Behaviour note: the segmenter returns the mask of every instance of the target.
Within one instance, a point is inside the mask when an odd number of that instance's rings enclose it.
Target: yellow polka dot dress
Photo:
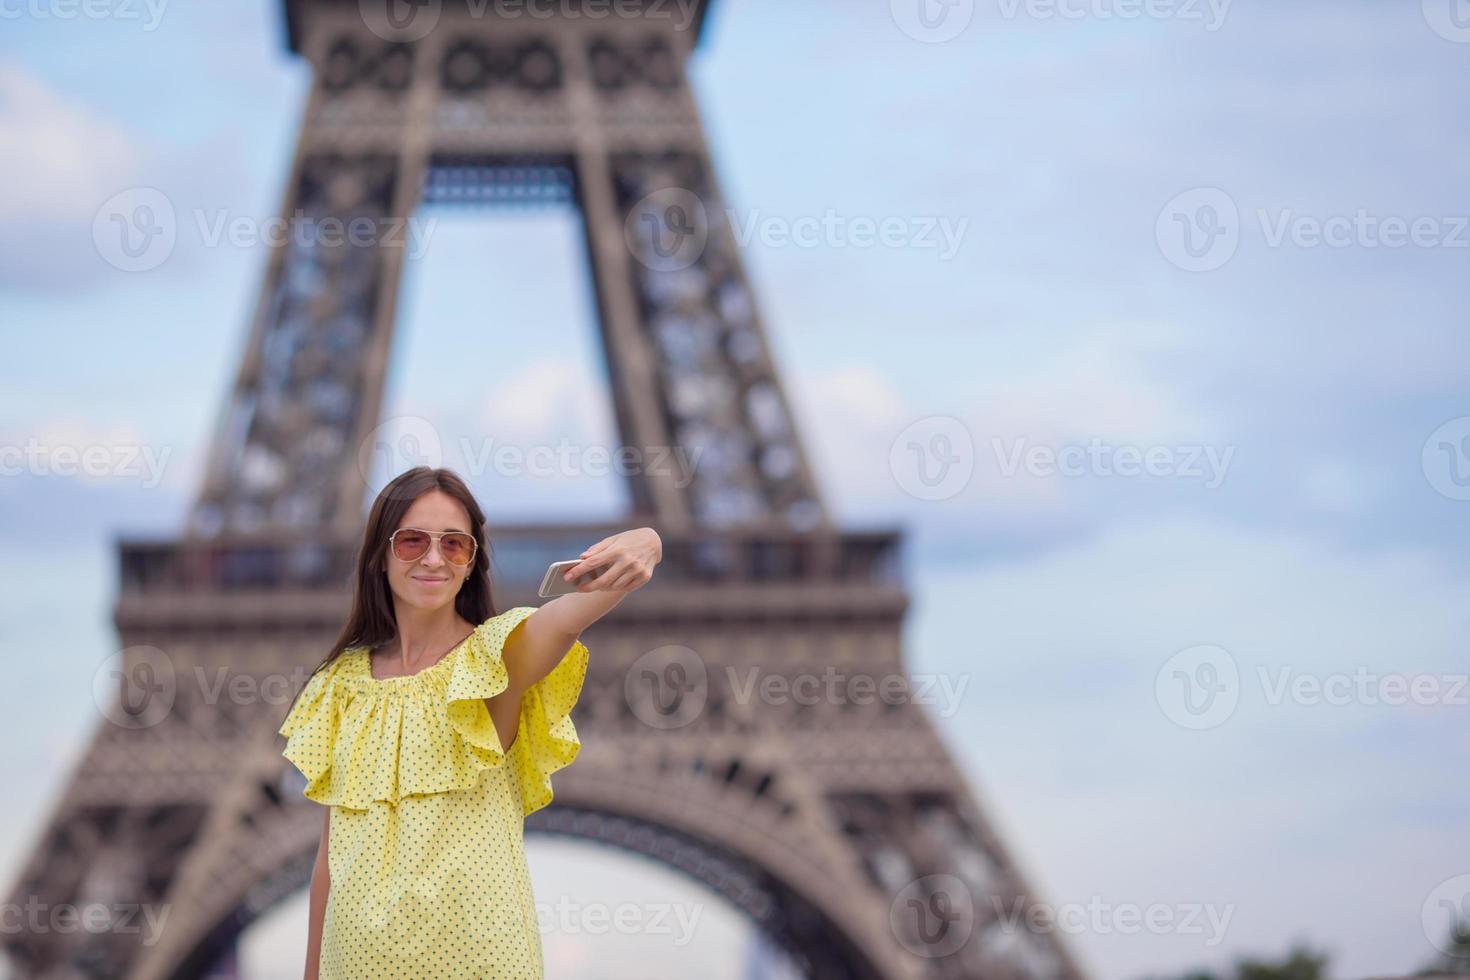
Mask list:
[[[589,651],[576,641],[550,673],[522,695],[518,732],[504,751],[484,700],[509,686],[502,655],[504,641],[535,607],[516,607],[490,618],[436,664],[407,677],[372,678],[367,646],[352,647],[311,676],[278,732],[288,738],[283,754],[306,776],[305,797],[332,807],[328,846],[330,886],[321,939],[319,980],[440,978],[524,980],[543,977],[541,941],[523,847],[522,818],[552,801],[551,774],[573,762],[581,746],[570,715],[585,679]]]

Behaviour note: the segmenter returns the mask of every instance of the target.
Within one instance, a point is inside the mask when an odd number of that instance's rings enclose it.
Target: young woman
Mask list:
[[[288,740],[283,753],[307,778],[304,796],[324,805],[322,834],[310,887],[306,980],[362,980],[412,977],[541,978],[543,969],[540,936],[523,848],[522,819],[552,800],[551,774],[574,761],[581,744],[569,715],[582,689],[589,654],[579,635],[648,579],[662,556],[660,537],[649,527],[618,533],[588,548],[565,576],[578,590],[535,606],[494,613],[481,509],[457,474],[418,466],[391,481],[371,508],[356,570],[350,615],[333,648],[305,683],[279,731]]]

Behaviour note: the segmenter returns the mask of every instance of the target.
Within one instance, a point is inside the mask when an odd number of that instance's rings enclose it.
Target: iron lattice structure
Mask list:
[[[297,236],[273,249],[238,377],[219,418],[205,480],[180,540],[119,542],[117,696],[10,894],[20,907],[101,906],[166,912],[155,942],[133,928],[6,932],[5,950],[25,976],[192,980],[210,975],[252,920],[307,883],[321,824],[275,734],[290,693],[267,695],[271,678],[303,679],[338,631],[369,483],[362,462],[376,440],[404,249],[390,228],[425,207],[573,206],[581,213],[620,440],[648,451],[676,446],[699,455],[692,472],[653,468],[628,476],[632,520],[658,526],[666,542],[658,580],[597,625],[586,640],[596,653],[574,718],[585,746],[577,763],[556,777],[556,802],[527,819],[527,832],[573,836],[648,855],[722,894],[787,951],[806,975],[823,980],[1081,980],[1080,970],[1054,935],[1007,926],[1006,911],[1039,905],[920,707],[908,698],[767,699],[743,697],[735,680],[752,672],[790,684],[836,671],[841,678],[906,679],[899,638],[905,606],[897,532],[846,533],[832,526],[794,423],[729,225],[684,68],[704,25],[707,4],[621,3],[610,18],[564,0],[553,17],[525,17],[526,5],[420,2],[401,23],[369,15],[370,3],[287,0],[289,45],[315,67],[281,215],[390,229],[371,242]],[[499,606],[527,603],[543,568],[615,529],[589,525],[490,527]],[[222,699],[203,679],[226,672],[260,696]]]

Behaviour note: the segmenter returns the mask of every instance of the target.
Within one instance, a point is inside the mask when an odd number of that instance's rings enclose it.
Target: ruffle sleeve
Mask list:
[[[449,680],[447,717],[478,759],[488,766],[501,765],[508,756],[524,817],[553,801],[552,774],[570,764],[580,752],[580,739],[570,716],[584,685],[590,652],[580,640],[574,641],[548,674],[525,691],[521,698],[517,733],[508,751],[504,751],[483,699],[503,692],[510,682],[503,660],[504,645],[513,630],[536,610],[522,605],[490,618],[463,649]]]
[[[326,803],[333,761],[343,693],[335,680],[344,660],[340,656],[310,675],[277,732],[288,739],[283,755],[296,766],[307,780],[304,796]]]

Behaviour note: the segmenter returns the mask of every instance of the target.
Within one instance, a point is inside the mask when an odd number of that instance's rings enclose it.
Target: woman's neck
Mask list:
[[[405,672],[412,672],[435,661],[456,644],[474,627],[458,614],[453,604],[437,609],[427,609],[399,604],[395,609],[397,636],[382,647],[383,654],[401,662]]]

